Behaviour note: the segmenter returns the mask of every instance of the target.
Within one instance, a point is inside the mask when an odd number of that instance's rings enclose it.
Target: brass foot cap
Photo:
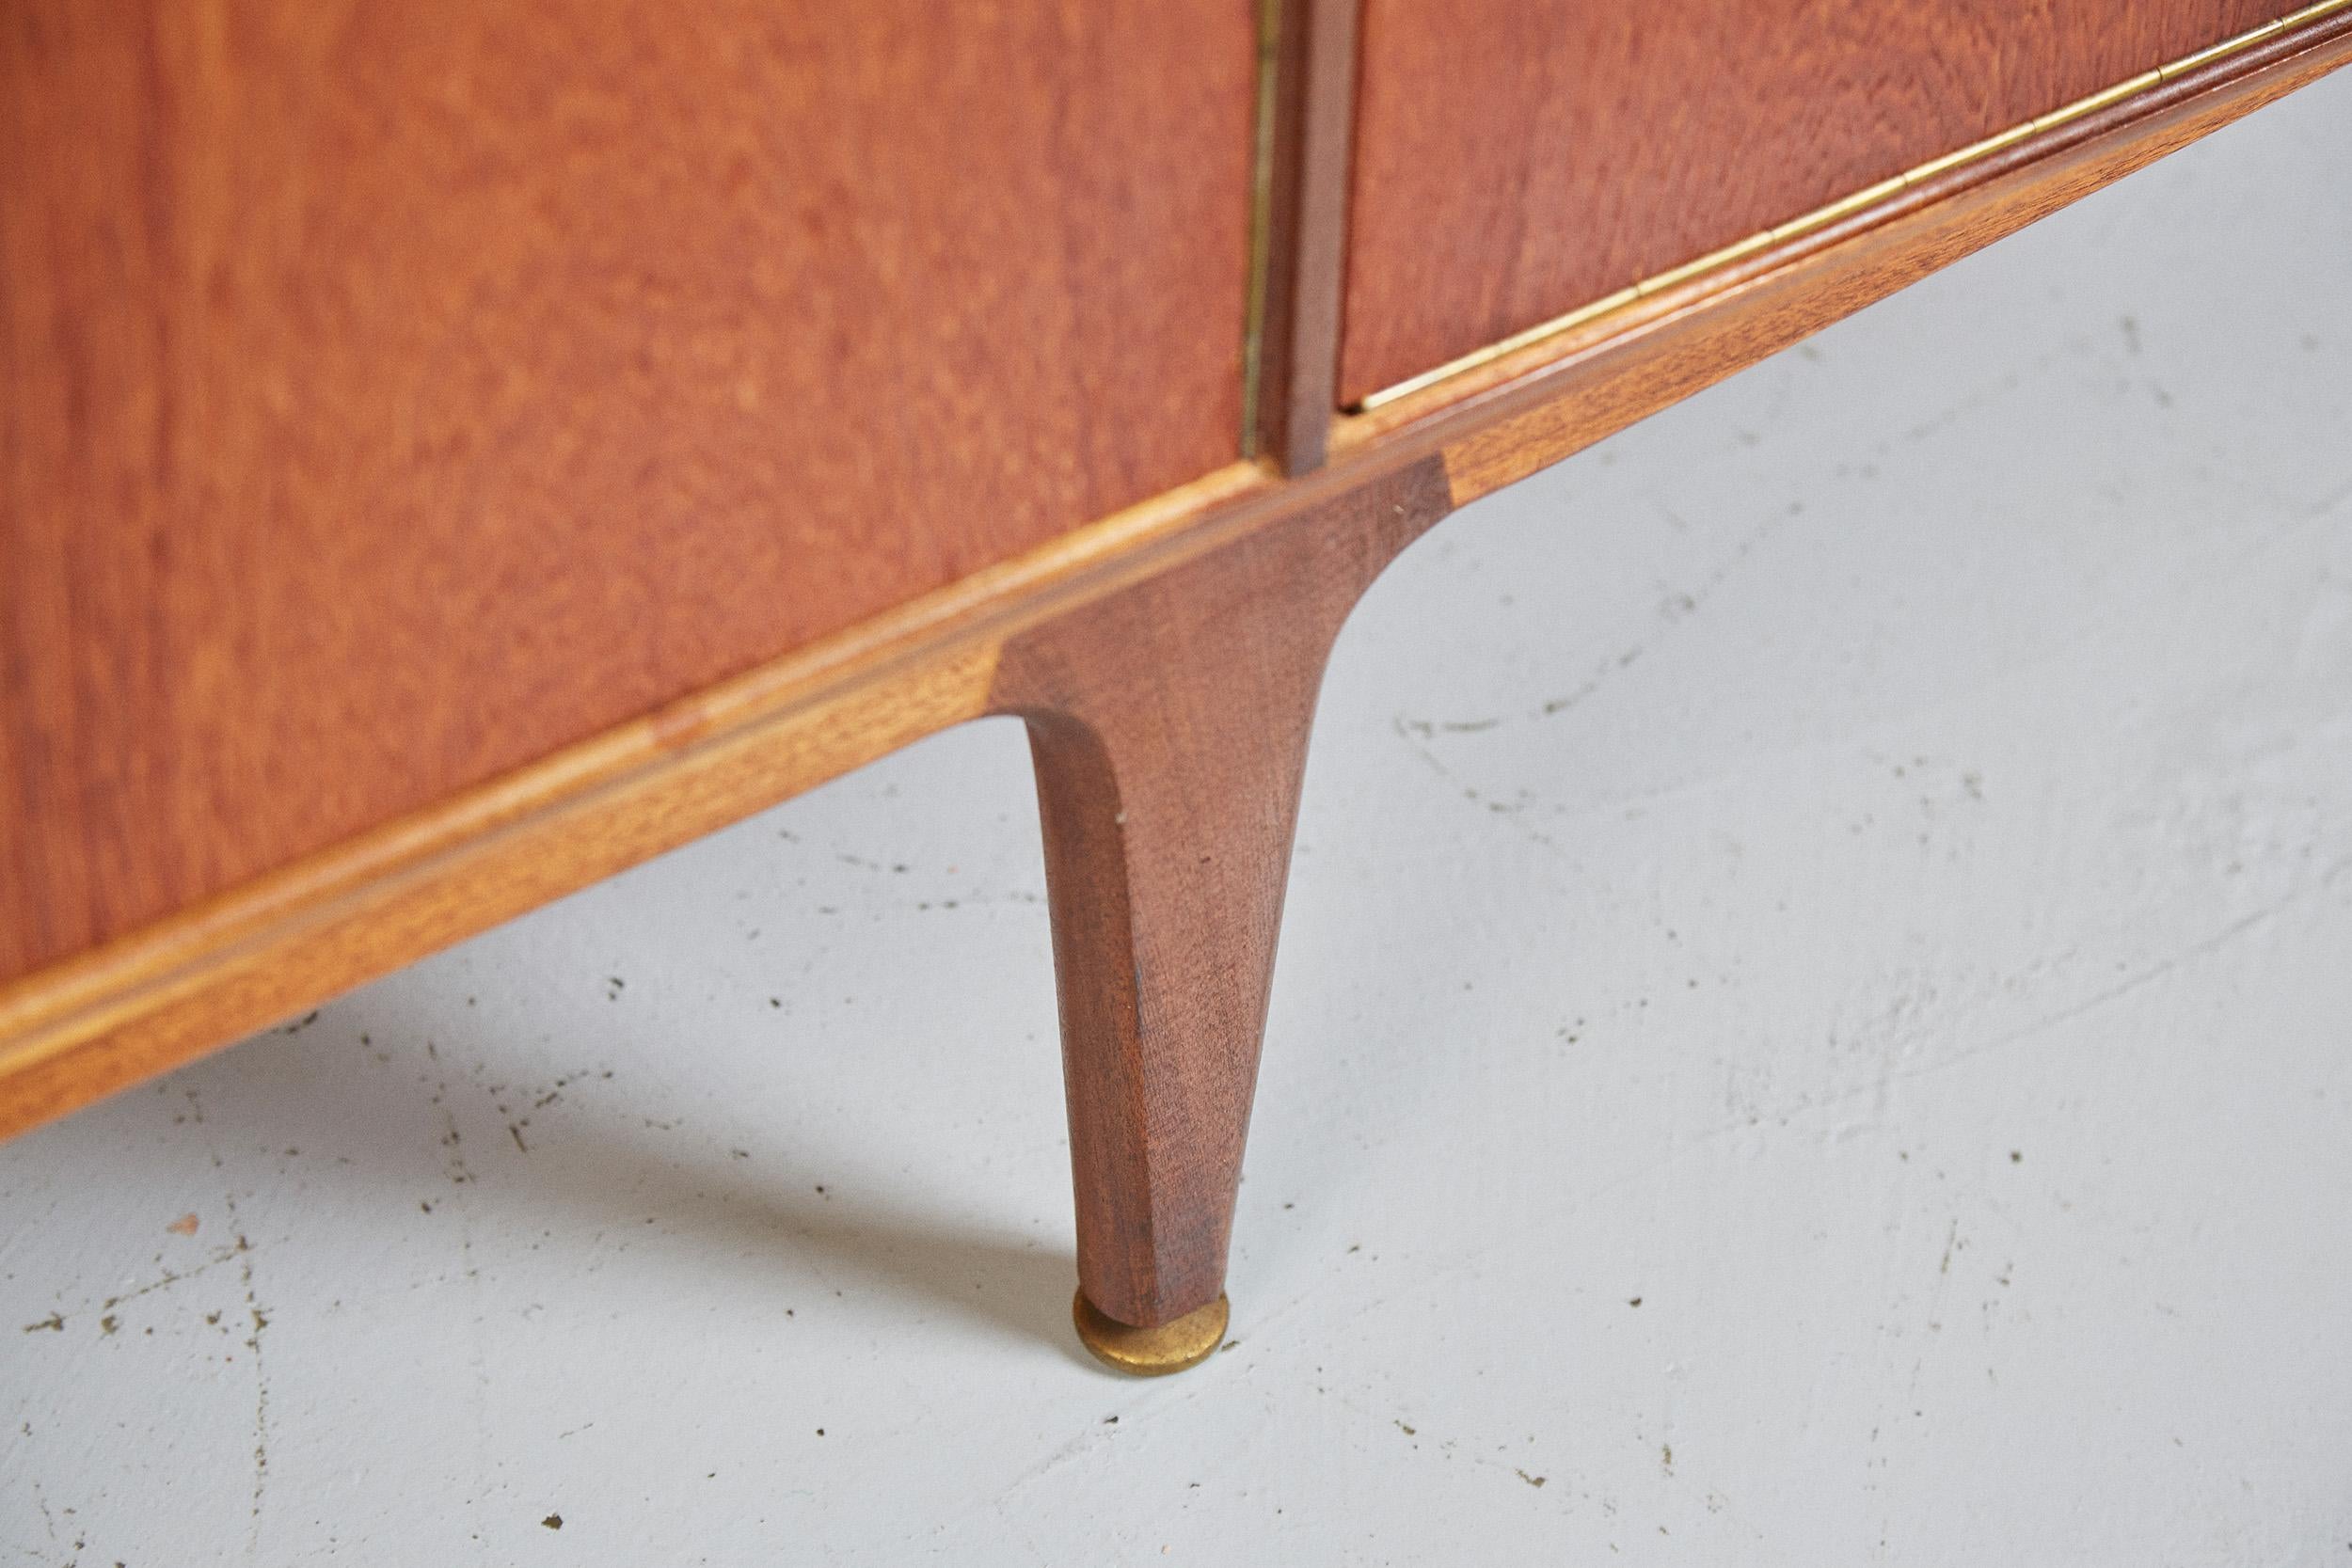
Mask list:
[[[1211,1356],[1223,1341],[1230,1316],[1229,1300],[1221,1293],[1214,1302],[1168,1323],[1154,1327],[1136,1327],[1117,1322],[1101,1312],[1081,1291],[1073,1300],[1073,1319],[1080,1340],[1099,1361],[1118,1371],[1141,1376],[1166,1375],[1192,1368]]]

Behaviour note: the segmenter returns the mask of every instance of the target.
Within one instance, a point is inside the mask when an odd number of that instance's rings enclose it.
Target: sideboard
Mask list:
[[[1172,1371],[1212,1352],[1307,739],[1324,659],[1349,608],[1395,553],[1452,510],[1573,452],[2352,58],[2352,1],[1672,0],[1634,8],[1547,0],[1103,0],[1088,6],[533,0],[367,8],[280,0],[19,0],[0,27],[0,1134],[33,1127],[943,728],[988,713],[1026,720],[1042,810],[1077,1207],[1080,1336],[1113,1366]]]

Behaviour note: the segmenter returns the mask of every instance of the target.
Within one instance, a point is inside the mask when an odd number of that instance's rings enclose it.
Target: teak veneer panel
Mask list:
[[[1633,6],[1570,0],[1364,0],[1339,402],[1352,406],[1363,398],[1979,140],[2290,13],[2300,0],[2068,0],[2064,5],[2020,5],[2011,0],[1662,0]]]
[[[0,11],[0,980],[49,964],[586,738],[1233,461],[1240,449],[1256,29],[1248,0],[1091,0],[1087,6],[969,8],[946,0],[669,6],[647,0],[407,0],[381,7],[314,0],[15,0]]]

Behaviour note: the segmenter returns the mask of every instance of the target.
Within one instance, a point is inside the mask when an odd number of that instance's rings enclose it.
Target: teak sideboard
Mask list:
[[[1027,721],[1042,809],[1078,1215],[1079,1332],[1128,1370],[1172,1370],[1212,1351],[1308,733],[1325,656],[1352,604],[1394,554],[1454,508],[1556,461],[2352,58],[2352,0],[1104,0],[963,7],[938,0],[512,0],[364,6],[307,0],[14,0],[0,8],[0,1134],[50,1119],[948,725],[999,712]]]

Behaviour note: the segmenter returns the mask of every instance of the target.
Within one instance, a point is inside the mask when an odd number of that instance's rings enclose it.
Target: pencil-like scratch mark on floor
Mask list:
[[[1886,1076],[1884,1084],[1899,1083],[1943,1072],[1984,1055],[2004,1051],[2073,1022],[2136,992],[2189,963],[2210,957],[2267,923],[2293,905],[2329,889],[2352,864],[2352,856],[2334,862],[2320,877],[2246,914],[2213,934],[2173,953],[2078,1003],[1993,1039]],[[1872,1093],[1883,1085],[1872,1085]]]
[[[1690,1153],[1766,1120],[1784,1122],[1794,1117],[1845,1105],[1856,1100],[1883,1095],[1890,1086],[1938,1074],[1981,1057],[2010,1049],[2087,1016],[2141,990],[2179,969],[2226,948],[2292,907],[2332,887],[2352,866],[2352,855],[2337,861],[2314,879],[2089,997],[1995,1037],[1905,1069],[1882,1071],[1866,1084],[1817,1097],[1805,1098],[1718,1124],[1677,1142],[1672,1150],[1569,1198],[1566,1209],[1573,1210],[1646,1179],[1684,1159]]]
[[[245,1342],[253,1356],[255,1386],[253,1471],[249,1506],[248,1552],[258,1553],[268,1475],[269,1384],[262,1341],[269,1322],[266,1312],[260,1307],[256,1289],[251,1248],[241,1226],[233,1196],[225,1200],[230,1222],[236,1238],[235,1246],[240,1261],[245,1305],[250,1319],[251,1332]]]
[[[1001,1506],[1104,1443],[1110,1441],[1112,1429],[1094,1428],[1085,1431],[1017,1478],[989,1500],[991,1505]]]
[[[1583,1211],[1680,1164],[1691,1155],[1764,1121],[1784,1122],[1798,1116],[1835,1108],[1859,1099],[1883,1094],[1888,1085],[1940,1073],[1969,1060],[2013,1047],[2116,1002],[2178,969],[2221,950],[2294,906],[2334,886],[2352,866],[2350,855],[2301,886],[2086,999],[1986,1042],[1903,1071],[1881,1073],[1866,1084],[1818,1098],[1798,1101],[1720,1123],[1676,1142],[1672,1148],[1587,1187],[1563,1194],[1539,1211],[1548,1223]],[[1424,1258],[1415,1291],[1433,1291],[1449,1279],[1478,1273],[1486,1260],[1478,1254]],[[1312,1294],[1311,1291],[1259,1316],[1256,1333],[1261,1336]]]
[[[1657,637],[1636,642],[1601,661],[1584,682],[1565,694],[1545,701],[1536,709],[1519,716],[1520,721],[1541,721],[1570,712],[1601,689],[1613,676],[1642,659],[1659,641],[1671,638],[1676,629],[1707,605],[1724,585],[1800,508],[1794,505],[1766,519],[1739,539],[1728,554],[1708,568],[1694,587],[1668,592],[1657,610],[1664,627]],[[1465,735],[1487,732],[1512,721],[1492,718],[1470,721],[1426,720],[1398,714],[1391,723],[1397,734],[1425,761],[1468,799],[1498,815],[1517,816],[1523,805],[1490,800],[1451,772],[1423,741],[1444,735]],[[1527,837],[1549,849],[1558,847],[1539,832],[1522,823],[1515,823]]]
[[[1319,1391],[1342,1408],[1359,1417],[1366,1428],[1377,1428],[1384,1419],[1406,1430],[1406,1435],[1420,1440],[1415,1447],[1425,1447],[1437,1462],[1463,1461],[1472,1465],[1510,1475],[1533,1489],[1542,1489],[1553,1479],[1551,1475],[1528,1468],[1508,1459],[1497,1459],[1481,1450],[1483,1444],[1436,1433],[1426,1427],[1412,1428],[1358,1402],[1341,1390],[1326,1387]],[[1564,1511],[1570,1511],[1577,1499],[1570,1489],[1555,1495]],[[1508,1446],[1498,1446],[1497,1451],[1523,1458]]]
[[[1603,661],[1585,683],[1571,692],[1547,701],[1527,718],[1538,720],[1553,718],[1574,709],[1599,690],[1613,675],[1639,661],[1660,641],[1671,639],[1676,630],[1708,604],[1733,575],[1748,563],[1755,552],[1803,509],[1793,502],[1787,510],[1774,514],[1741,536],[1727,554],[1706,570],[1694,587],[1672,590],[1661,600],[1657,613],[1665,626],[1658,637],[1642,641]]]
[[[2312,500],[2292,503],[2296,512],[2304,520],[2320,520],[2329,516],[2347,500],[2352,499],[2352,481],[2346,481]]]
[[[1429,748],[1415,737],[1412,727],[1415,722],[1399,716],[1391,724],[1399,737],[1442,779],[1460,792],[1467,800],[1484,807],[1491,814],[1504,819],[1519,834],[1539,847],[1554,854],[1562,854],[1558,844],[1526,820],[1520,806],[1487,800],[1479,790],[1462,781]]]
[[[1950,1222],[1938,1268],[1937,1276],[1930,1295],[1920,1346],[1909,1374],[1904,1402],[1906,1408],[1917,1408],[1917,1393],[1932,1338],[1941,1328],[1942,1307],[1949,1285],[1949,1271],[1954,1253],[1962,1244],[1958,1232],[1959,1221],[1956,1215]]]
[[[155,1280],[105,1299],[99,1309],[103,1311],[199,1276],[220,1265],[238,1258],[244,1249],[242,1242],[215,1249],[214,1255],[202,1263],[180,1272],[167,1270]]]
[[[269,1390],[262,1341],[269,1319],[259,1304],[253,1261],[253,1251],[241,1222],[233,1186],[224,1187],[223,1205],[234,1241],[230,1254],[238,1259],[246,1307],[250,1318],[251,1332],[245,1343],[252,1354],[255,1378],[254,1465],[249,1501],[248,1555],[258,1555],[268,1465]],[[194,1123],[200,1126],[206,1122],[197,1089],[184,1089]],[[209,1132],[204,1138],[213,1166],[226,1177],[226,1164]]]
[[[491,1381],[487,1367],[487,1330],[480,1267],[475,1259],[473,1217],[470,1204],[461,1204],[458,1214],[460,1275],[468,1301],[467,1360],[469,1374],[468,1411],[472,1437],[472,1474],[475,1483],[467,1490],[463,1499],[471,1524],[478,1531],[485,1489],[482,1483],[496,1468],[489,1433],[488,1409]]]

